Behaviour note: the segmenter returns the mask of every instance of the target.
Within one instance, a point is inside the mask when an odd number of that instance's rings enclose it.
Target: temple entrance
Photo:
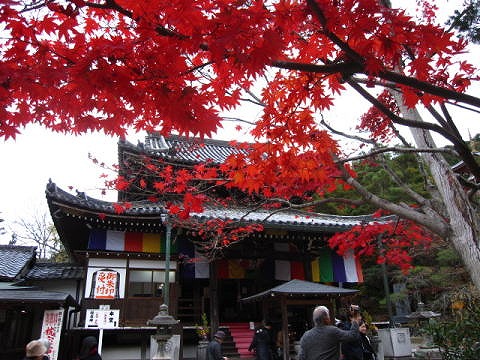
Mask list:
[[[252,303],[250,304],[244,304],[240,303],[239,299],[248,294],[254,284],[254,281],[250,279],[226,279],[219,281],[219,294],[222,294],[219,298],[219,309],[220,323],[243,322],[258,321],[259,317],[261,320],[261,313],[258,308],[257,304]]]

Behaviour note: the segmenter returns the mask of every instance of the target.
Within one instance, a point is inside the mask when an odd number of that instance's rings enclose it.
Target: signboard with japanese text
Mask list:
[[[61,334],[62,330],[64,310],[62,309],[55,310],[45,310],[43,320],[41,334],[41,338],[48,340],[50,344],[47,354],[51,360],[57,360]]]
[[[116,271],[106,270],[100,270],[95,273],[94,288],[94,299],[113,299],[118,297],[118,274]]]
[[[89,266],[87,272],[85,284],[85,297],[93,299],[97,296],[103,296],[98,299],[109,299],[111,300],[124,298],[125,291],[126,267],[117,267],[116,262],[110,261],[113,265],[104,267],[96,266]],[[111,282],[107,282],[102,288],[102,283],[99,284],[98,281],[109,281],[112,277],[115,285]],[[113,298],[111,292],[113,287],[114,291]],[[106,265],[111,265],[107,263]]]
[[[115,328],[119,326],[119,316],[120,310],[116,309],[87,309],[86,314],[85,327],[90,328],[95,328],[106,329]]]

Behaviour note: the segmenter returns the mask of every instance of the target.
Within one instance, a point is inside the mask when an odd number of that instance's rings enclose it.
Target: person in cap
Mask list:
[[[224,331],[218,330],[214,335],[214,339],[208,344],[207,351],[207,360],[228,360],[228,358],[224,356],[223,355],[222,350],[222,346],[221,346],[224,340],[226,335]]]
[[[80,353],[78,359],[81,360],[103,360],[98,352],[98,342],[95,336],[88,336],[83,339],[82,344],[80,349]]]
[[[25,350],[26,354],[24,360],[48,360],[49,358],[47,354],[50,345],[48,341],[43,339],[36,339],[38,340],[33,340],[29,342],[26,346]]]
[[[255,351],[257,360],[271,360],[273,357],[273,351],[274,345],[272,333],[272,323],[269,321],[263,321],[262,326],[256,329],[251,343],[249,347],[249,351]]]

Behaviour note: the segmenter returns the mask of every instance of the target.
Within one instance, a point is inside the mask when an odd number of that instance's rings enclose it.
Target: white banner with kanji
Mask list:
[[[117,280],[118,275],[116,271],[102,270],[97,271],[95,280],[94,297],[96,299],[114,299],[116,294],[117,286]]]
[[[58,309],[56,310],[45,310],[43,320],[41,334],[41,338],[49,340],[50,345],[47,354],[51,360],[57,360],[59,348],[63,322],[64,309]]]
[[[99,328],[104,329],[115,328],[119,326],[119,316],[120,310],[116,309],[87,309],[86,314],[85,327],[90,328]]]

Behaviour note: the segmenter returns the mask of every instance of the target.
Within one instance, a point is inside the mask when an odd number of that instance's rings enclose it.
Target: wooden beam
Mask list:
[[[289,343],[288,322],[288,315],[286,298],[283,295],[280,300],[281,312],[282,316],[282,325],[283,347],[283,360],[288,360],[289,358],[289,347],[290,349]]]

